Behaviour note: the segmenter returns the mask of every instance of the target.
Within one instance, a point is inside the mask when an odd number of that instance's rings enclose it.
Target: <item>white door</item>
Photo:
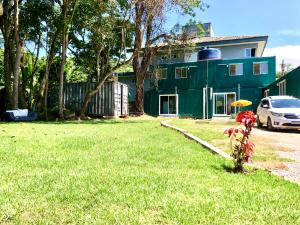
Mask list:
[[[227,116],[232,114],[236,112],[235,106],[234,108],[233,106],[232,108],[231,103],[235,101],[236,99],[235,93],[214,93],[213,96],[213,115],[216,116]]]

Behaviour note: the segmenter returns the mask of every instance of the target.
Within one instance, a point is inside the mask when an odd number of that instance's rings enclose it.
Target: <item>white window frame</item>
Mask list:
[[[286,95],[286,80],[283,80],[278,83],[279,93],[280,96],[285,95]]]
[[[158,80],[166,80],[168,77],[168,68],[157,68],[153,71],[159,71],[157,70],[164,71],[162,70],[166,71],[166,77],[164,78],[158,77]]]
[[[229,76],[234,76],[232,77],[237,76],[242,76],[244,74],[244,70],[243,63],[231,63],[233,64],[229,64],[228,70],[229,70],[228,72]],[[230,65],[231,67],[233,65],[237,66],[238,65],[242,65],[242,73],[240,74],[232,74],[234,75],[230,74]]]
[[[268,97],[269,95],[270,89],[266,89],[264,92],[264,97]]]
[[[255,49],[255,54],[257,50],[257,48],[245,48],[245,58],[253,58],[257,56],[255,55],[256,56],[251,56],[252,49]],[[250,56],[247,55],[247,51],[250,50]]]
[[[175,79],[187,79],[188,77],[188,75],[189,67],[175,67]],[[177,77],[176,69],[177,70],[178,69],[182,69],[180,70],[185,69],[186,69],[186,77],[182,77],[182,70],[181,72],[181,76],[179,77]]]
[[[235,98],[236,101],[236,93],[234,92],[216,92],[214,93],[213,94],[213,116],[225,116],[230,117],[230,115],[224,114],[216,114],[215,111],[215,96],[219,94],[221,94],[225,95],[225,108],[227,104],[227,95],[230,94],[234,94]],[[236,106],[235,108],[235,114],[236,112]]]
[[[253,75],[257,76],[258,75],[264,75],[269,73],[269,62],[268,61],[264,61],[262,62],[253,62]],[[268,70],[267,73],[262,73],[262,67],[261,67],[265,62],[267,65]],[[255,73],[254,66],[255,64],[259,64],[260,66],[260,70],[258,74]]]
[[[178,116],[178,102],[179,104],[178,94],[161,94],[163,95],[159,95],[159,115],[162,116]],[[166,96],[170,97],[171,96],[175,96],[176,98],[176,114],[168,114],[170,113],[166,114],[161,114],[161,96]],[[169,98],[168,101],[169,103]],[[169,112],[169,109],[168,110]]]

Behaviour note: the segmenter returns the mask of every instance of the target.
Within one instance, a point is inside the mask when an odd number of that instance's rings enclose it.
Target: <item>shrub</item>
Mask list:
[[[256,118],[255,114],[251,111],[245,111],[239,113],[236,118],[236,121],[245,126],[245,128],[230,128],[225,130],[223,133],[229,135],[227,136],[231,138],[231,142],[232,144],[232,140],[235,140],[235,144],[233,148],[231,144],[232,149],[232,153],[231,155],[233,158],[235,163],[234,172],[245,172],[244,165],[245,162],[252,162],[252,158],[255,146],[253,142],[248,139],[250,135],[255,122],[256,122]]]

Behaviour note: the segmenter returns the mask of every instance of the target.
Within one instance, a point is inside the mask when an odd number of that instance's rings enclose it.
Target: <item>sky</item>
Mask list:
[[[196,10],[196,16],[194,19],[201,22],[211,22],[214,30],[215,36],[240,35],[268,35],[269,37],[267,46],[265,51],[264,56],[276,56],[277,60],[277,70],[279,70],[283,58],[286,63],[290,63],[294,68],[300,65],[300,0],[287,0],[283,1],[275,0],[202,0],[209,5],[209,8],[204,11]],[[167,29],[171,28],[174,24],[178,23],[183,24],[189,20],[189,17],[178,14],[174,12],[168,16],[166,25]]]

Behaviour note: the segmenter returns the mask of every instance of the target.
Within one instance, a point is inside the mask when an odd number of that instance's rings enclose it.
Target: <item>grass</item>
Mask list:
[[[115,120],[106,121],[53,123],[0,123],[0,224],[7,224],[172,224],[300,224],[300,187],[268,173],[260,170],[247,175],[235,174],[226,172],[226,168],[233,166],[232,162],[212,154],[197,144],[174,131],[160,126],[157,120],[130,119],[125,121]],[[211,132],[206,132],[209,137]]]
[[[218,147],[227,153],[231,153],[230,142],[228,136],[224,135],[223,132],[226,128],[235,127],[243,127],[236,124],[238,123],[215,122],[211,123],[205,122],[197,122],[191,119],[172,119],[171,124],[186,130],[198,137]],[[283,148],[275,145],[273,140],[266,137],[255,135],[251,135],[251,140],[256,144],[253,160],[258,164],[270,165],[268,167],[277,166],[282,167],[281,162],[291,162],[292,160],[278,156],[277,151],[283,150]],[[287,152],[291,150],[286,149]]]

